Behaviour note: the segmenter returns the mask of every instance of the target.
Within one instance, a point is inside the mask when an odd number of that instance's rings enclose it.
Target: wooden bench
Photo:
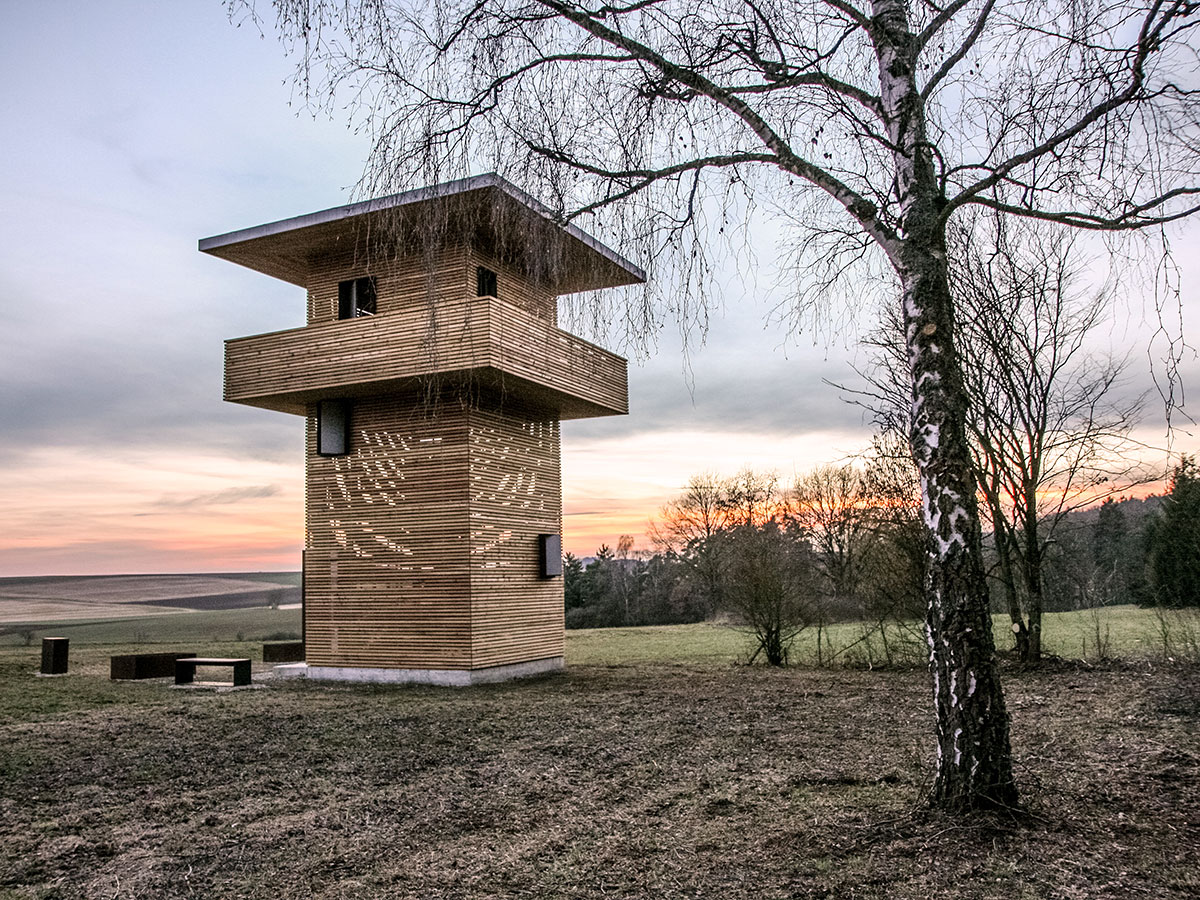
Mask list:
[[[173,676],[175,672],[175,661],[180,658],[193,658],[197,655],[193,652],[162,652],[154,653],[115,655],[110,657],[110,680],[137,680]]]
[[[195,670],[198,666],[229,667],[233,669],[233,686],[245,686],[251,684],[251,660],[247,658],[212,658],[190,657],[175,660],[175,685],[190,684],[194,682]]]

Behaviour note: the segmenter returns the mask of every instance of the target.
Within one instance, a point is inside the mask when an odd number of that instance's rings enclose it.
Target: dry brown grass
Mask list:
[[[783,671],[721,666],[581,666],[546,680],[464,690],[274,683],[263,689],[224,693],[174,691],[162,684],[114,685],[93,674],[34,680],[27,661],[6,650],[0,661],[0,897],[691,898],[1191,898],[1200,890],[1200,694],[1195,667],[1069,668],[1008,677],[1018,771],[1029,808],[1009,818],[948,819],[923,811],[919,800],[931,774],[927,688],[922,673]]]

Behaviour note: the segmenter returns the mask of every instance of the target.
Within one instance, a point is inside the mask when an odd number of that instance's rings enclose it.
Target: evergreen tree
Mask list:
[[[574,554],[567,552],[564,557],[564,595],[565,607],[568,612],[583,605],[584,586],[583,581],[584,570],[581,562]]]
[[[1091,555],[1096,567],[1096,589],[1102,602],[1128,602],[1131,568],[1137,557],[1136,548],[1131,546],[1129,529],[1126,517],[1121,505],[1110,497],[1105,500],[1099,509],[1097,519],[1092,528]]]
[[[1194,458],[1185,455],[1173,473],[1170,492],[1164,500],[1160,515],[1152,525],[1151,538],[1151,573],[1157,602],[1168,607],[1200,606],[1200,472]]]

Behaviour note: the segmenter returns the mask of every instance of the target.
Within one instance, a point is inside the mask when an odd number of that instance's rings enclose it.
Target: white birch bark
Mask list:
[[[915,76],[916,54],[904,0],[877,0],[873,4],[872,34],[877,52],[883,113],[892,145],[901,212],[895,250],[890,254],[902,286],[902,318],[912,395],[910,443],[919,472],[929,555],[926,628],[937,725],[937,770],[933,791],[934,802],[951,809],[1015,805],[1017,796],[1012,774],[1007,715],[995,662],[974,477],[966,434],[966,393],[954,344],[952,299],[947,278],[945,227],[941,214],[943,201],[925,132],[925,112]]]

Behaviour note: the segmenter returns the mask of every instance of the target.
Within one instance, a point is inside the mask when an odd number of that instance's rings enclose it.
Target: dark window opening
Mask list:
[[[493,297],[498,297],[498,281],[496,273],[484,267],[477,267],[477,296],[482,297],[488,296]]]
[[[338,313],[338,319],[346,319],[374,315],[376,311],[376,298],[375,279],[370,277],[339,282]]]
[[[539,539],[539,564],[540,576],[544,578],[562,577],[562,555],[561,538],[559,534],[540,534]]]
[[[318,403],[317,412],[317,453],[321,456],[339,456],[349,454],[350,422],[350,402],[346,400],[325,400]]]

